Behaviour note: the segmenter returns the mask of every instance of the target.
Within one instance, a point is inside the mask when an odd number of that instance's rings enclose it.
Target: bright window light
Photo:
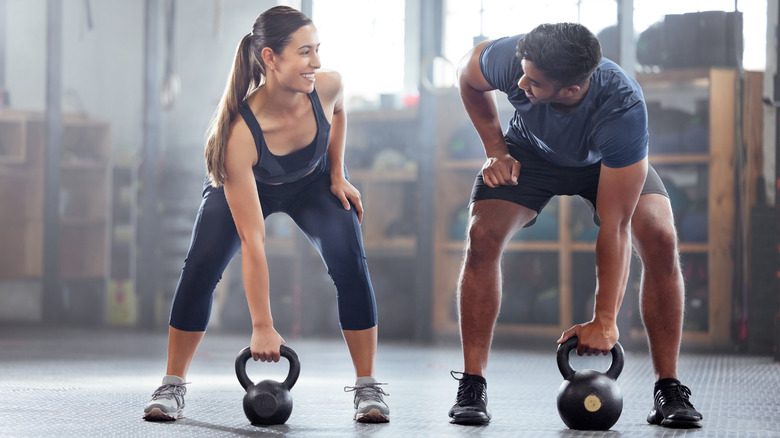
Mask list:
[[[353,108],[376,106],[382,95],[404,93],[404,76],[405,0],[341,0],[337,1],[313,0],[313,14],[320,36],[323,67],[337,70],[344,76],[348,105]],[[445,19],[443,45],[443,56],[448,67],[435,74],[437,82],[450,85],[453,81],[438,76],[453,75],[453,68],[479,38],[495,38],[526,32],[541,23],[569,21],[582,23],[596,34],[617,23],[617,0],[538,0],[531,4],[514,0],[445,0]],[[713,10],[734,11],[735,0],[634,0],[634,27],[636,36],[653,24],[664,19],[664,15]],[[735,3],[743,15],[744,44],[743,65],[745,69],[762,71],[765,67],[767,0],[742,0]]]

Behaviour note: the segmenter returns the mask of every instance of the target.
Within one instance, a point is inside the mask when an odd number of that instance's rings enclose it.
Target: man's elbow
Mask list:
[[[455,83],[456,83],[459,89],[463,90],[464,88],[469,86],[467,79],[467,75],[466,68],[463,64],[457,68],[456,73],[456,79]]]

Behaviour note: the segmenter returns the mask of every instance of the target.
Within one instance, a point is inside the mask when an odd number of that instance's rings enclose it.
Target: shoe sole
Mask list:
[[[359,416],[356,413],[355,419],[357,422],[366,423],[389,423],[389,418],[380,412],[379,409],[372,409],[367,413],[365,413]]]
[[[177,412],[176,416],[165,413],[161,409],[157,408],[153,408],[150,412],[144,414],[143,419],[147,421],[153,421],[151,422],[162,421],[174,421],[184,417],[182,412]]]
[[[660,424],[661,426],[669,428],[684,429],[701,428],[702,426],[699,421],[675,420],[663,420]]]
[[[490,419],[483,415],[479,415],[477,416],[452,416],[451,422],[452,424],[467,425],[484,425],[489,423]]]
[[[651,412],[646,421],[651,424],[658,425],[669,428],[685,429],[698,428],[702,427],[700,420],[694,419],[687,420],[679,419],[665,419],[659,415],[655,412]]]

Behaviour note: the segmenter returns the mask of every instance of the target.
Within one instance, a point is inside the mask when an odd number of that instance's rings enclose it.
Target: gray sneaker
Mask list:
[[[372,377],[359,377],[355,386],[348,386],[344,388],[345,392],[355,392],[354,401],[355,411],[354,420],[365,423],[385,423],[389,422],[389,408],[383,399],[383,395],[389,395],[382,390],[378,385],[384,385],[387,383],[379,383]]]
[[[143,419],[149,421],[172,421],[180,418],[184,418],[183,409],[185,405],[184,398],[186,391],[185,387],[186,383],[178,376],[167,375],[163,378],[162,385],[155,390],[150,401],[144,410],[144,414]]]

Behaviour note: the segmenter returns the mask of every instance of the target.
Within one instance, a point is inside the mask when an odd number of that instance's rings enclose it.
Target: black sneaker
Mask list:
[[[690,402],[689,399],[691,392],[689,388],[683,385],[676,379],[668,378],[657,381],[654,390],[654,407],[649,414],[646,421],[651,424],[658,424],[665,427],[676,428],[697,428],[701,427],[702,414],[698,412]]]
[[[449,411],[449,416],[452,418],[451,423],[466,425],[479,425],[488,423],[492,417],[487,405],[486,379],[481,376],[451,371],[452,377],[459,381],[456,403]],[[461,378],[456,377],[456,374],[461,374]]]

